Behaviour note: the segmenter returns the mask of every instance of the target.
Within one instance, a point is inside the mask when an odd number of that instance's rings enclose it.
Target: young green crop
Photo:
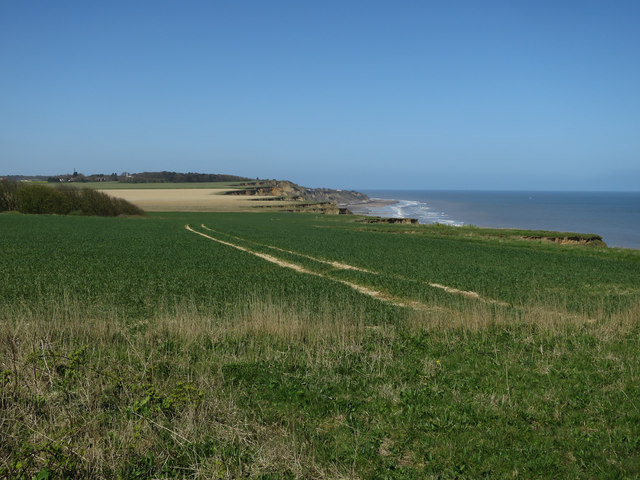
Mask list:
[[[448,236],[416,228],[370,228],[348,217],[278,214],[172,214],[135,218],[106,218],[0,214],[0,478],[476,478],[485,477],[634,478],[640,476],[640,391],[637,387],[640,358],[640,257],[637,252]],[[306,274],[256,256],[265,255],[305,268]],[[244,249],[239,250],[188,231],[185,226]],[[371,288],[386,295],[378,299],[349,285]],[[432,284],[478,293],[480,298],[438,288]],[[328,263],[336,261],[366,270],[347,269]]]
[[[257,214],[239,217],[230,213],[198,217],[212,219],[206,225],[218,232],[320,258],[347,263],[380,274],[368,281],[370,285],[401,280],[415,283],[436,283],[467,291],[474,291],[485,297],[517,305],[525,304],[537,299],[555,303],[574,312],[607,310],[615,311],[634,302],[640,294],[640,254],[627,251],[547,245],[522,241],[501,242],[467,237],[443,237],[439,234],[429,235],[429,228],[417,235],[408,233],[421,231],[415,227],[396,227],[385,232],[372,231],[344,217],[325,217],[309,215]],[[415,287],[405,292],[410,296]]]

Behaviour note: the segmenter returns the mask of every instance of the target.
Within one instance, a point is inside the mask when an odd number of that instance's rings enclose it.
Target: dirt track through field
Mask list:
[[[410,301],[405,303],[397,300],[386,294],[355,283],[343,280],[332,278],[307,269],[300,265],[285,261],[276,257],[249,249],[211,236],[193,229],[188,224],[184,227],[189,231],[204,237],[208,239],[253,255],[275,264],[281,267],[288,268],[298,272],[328,279],[350,287],[358,292],[379,300],[392,304],[396,306],[413,308],[417,310],[433,310],[433,308],[419,302]]]
[[[384,275],[384,274],[359,267],[335,261],[331,261],[318,258],[305,254],[249,240],[229,234],[224,234],[230,237],[257,245],[309,259],[314,261],[332,266],[339,269],[348,270],[354,270],[376,275]],[[504,306],[509,306],[508,303],[497,300],[484,298],[476,292],[463,290],[436,283],[425,282],[429,287],[441,289],[450,294],[459,295],[486,303]],[[201,223],[201,227],[213,233],[220,233],[210,228]],[[404,280],[411,280],[404,277],[396,275],[387,275]],[[342,283],[349,284],[349,282],[338,280]],[[355,288],[355,284],[353,284],[352,287]]]
[[[372,274],[378,274],[377,272],[373,272],[369,270],[335,261],[330,261],[310,256],[302,253],[284,249],[274,246],[244,239],[230,234],[225,234],[231,237],[243,241],[247,241],[251,243],[281,252],[288,253],[332,266],[339,269],[348,270],[354,270]],[[216,233],[220,233],[210,228],[201,223],[201,227],[209,231]]]

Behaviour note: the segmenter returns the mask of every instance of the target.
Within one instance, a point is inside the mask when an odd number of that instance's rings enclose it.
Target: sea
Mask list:
[[[527,229],[599,234],[610,247],[640,249],[640,192],[573,192],[529,191],[465,191],[411,190],[363,190],[372,199],[395,200],[392,204],[377,207],[370,204],[349,207],[354,213],[401,218],[416,218],[422,224],[439,223],[457,226],[472,225],[483,227]]]

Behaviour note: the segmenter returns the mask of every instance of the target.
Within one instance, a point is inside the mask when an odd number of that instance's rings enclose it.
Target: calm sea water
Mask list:
[[[486,227],[532,229],[599,234],[609,246],[640,249],[640,192],[547,192],[441,191],[376,190],[364,191],[372,198],[390,199],[397,200],[395,204],[380,208],[352,208],[359,213],[395,217],[417,218],[423,224],[439,222],[454,225],[468,224]]]

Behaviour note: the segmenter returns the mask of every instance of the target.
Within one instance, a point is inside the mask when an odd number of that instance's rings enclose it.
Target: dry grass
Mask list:
[[[477,302],[461,308],[451,307],[435,307],[430,310],[410,312],[406,327],[415,332],[425,330],[433,332],[460,329],[472,332],[482,331],[494,327],[521,325],[532,327],[539,331],[554,333],[568,329],[584,328],[603,339],[627,334],[638,326],[640,321],[640,304],[635,304],[629,308],[612,313],[607,313],[605,308],[596,309],[595,313],[583,314],[573,312],[559,304],[529,303],[515,307]]]
[[[610,342],[639,327],[640,307],[606,317],[592,318],[560,313],[545,306],[533,305],[517,310],[479,303],[462,310],[442,308],[428,312],[408,312],[405,324],[370,325],[358,306],[326,304],[322,309],[295,310],[271,300],[252,298],[223,316],[212,317],[190,302],[168,308],[156,318],[127,323],[114,311],[91,317],[82,303],[68,297],[60,302],[43,303],[39,308],[2,306],[0,340],[2,380],[0,429],[3,439],[0,449],[0,466],[6,474],[29,478],[45,469],[89,478],[142,477],[148,474],[196,478],[260,477],[271,472],[286,472],[293,478],[359,478],[356,453],[352,464],[318,457],[316,439],[308,433],[296,411],[279,421],[248,408],[246,387],[228,382],[226,365],[280,365],[287,358],[304,367],[304,379],[321,378],[330,385],[345,385],[344,372],[356,368],[365,378],[385,379],[372,400],[395,405],[409,386],[393,376],[404,360],[397,350],[402,341],[428,333],[454,349],[466,338],[488,335],[496,328],[531,327],[519,341],[526,343],[539,332],[557,336],[560,331],[588,330],[593,336]],[[320,437],[350,433],[347,438],[357,453],[360,432],[342,415],[330,414],[314,427]],[[441,368],[438,358],[425,355],[418,360],[423,382],[436,382]],[[391,430],[376,450],[382,458],[392,461],[394,443]],[[512,401],[509,392],[484,398],[493,411]],[[406,450],[396,458],[400,468],[419,468]],[[604,359],[622,360],[604,350],[597,353]],[[542,373],[548,368],[540,362],[535,369]],[[572,353],[564,348],[558,354]]]
[[[65,466],[88,477],[103,478],[119,471],[131,456],[143,459],[151,451],[157,450],[155,462],[170,461],[175,449],[183,450],[191,466],[187,476],[195,478],[235,478],[243,471],[252,475],[272,471],[290,470],[296,478],[337,478],[341,475],[332,465],[318,466],[313,459],[312,446],[297,436],[294,425],[262,424],[251,421],[237,406],[235,393],[224,384],[220,366],[234,362],[278,359],[289,346],[300,346],[309,363],[320,369],[328,358],[340,358],[338,352],[358,349],[365,332],[363,320],[355,320],[347,310],[338,316],[309,311],[297,313],[268,301],[249,300],[240,310],[221,319],[198,313],[196,306],[188,303],[167,310],[156,318],[130,323],[122,322],[116,312],[109,312],[100,318],[89,318],[81,302],[68,298],[62,303],[50,303],[37,309],[4,306],[2,313],[1,338],[3,382],[0,403],[4,406],[1,421],[4,441],[0,466],[19,473],[14,456],[22,449],[24,471],[37,472],[46,466],[64,470]],[[228,459],[214,455],[203,457],[194,446],[213,436],[224,445],[253,452],[252,466],[229,464]],[[224,344],[222,351],[202,351],[202,345]],[[149,396],[158,404],[148,410],[139,406]],[[168,399],[179,405],[179,409],[162,407],[162,402]],[[184,384],[190,386],[186,391],[175,387]],[[188,354],[197,351],[198,361]]]

